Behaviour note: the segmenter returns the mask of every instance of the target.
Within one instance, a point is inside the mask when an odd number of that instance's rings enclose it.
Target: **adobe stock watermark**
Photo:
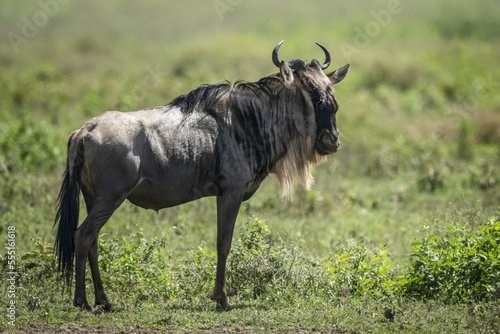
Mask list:
[[[357,26],[354,27],[355,36],[354,37],[352,43],[341,43],[340,47],[345,58],[350,62],[352,54],[358,54],[370,44],[373,39],[380,35],[384,28],[390,25],[391,22],[394,15],[400,14],[404,8],[400,0],[389,0],[389,1],[385,9],[370,11],[370,15],[374,19],[367,22],[363,27]],[[411,1],[413,0],[406,0]]]
[[[228,12],[232,11],[244,1],[242,0],[214,0],[213,3],[214,8],[220,20],[223,21],[225,13]]]
[[[131,109],[135,109],[140,101],[144,100],[148,92],[153,90],[164,82],[163,78],[167,76],[167,72],[162,72],[158,64],[154,69],[148,64],[145,68],[148,74],[144,76],[140,84],[136,85],[131,91],[131,93],[125,96],[123,100],[127,108]]]
[[[7,324],[11,326],[15,326],[16,312],[16,278],[17,274],[16,265],[16,233],[15,226],[7,226],[7,236],[8,236],[6,249],[7,257],[7,271],[6,275],[7,287],[7,297],[6,301],[7,315],[6,313],[7,320]]]
[[[471,82],[471,86],[473,90],[473,93],[464,97],[460,100],[459,104],[463,109],[467,110],[472,110],[477,108],[481,105],[481,101],[485,100],[488,96],[495,92],[497,92],[500,87],[500,82],[495,80],[491,73],[486,76],[478,76],[474,78]]]
[[[17,54],[20,50],[20,46],[24,44],[28,44],[30,40],[34,39],[42,28],[46,26],[53,17],[59,13],[61,6],[70,2],[72,0],[40,0],[37,2],[40,9],[30,17],[21,17],[22,25],[19,33],[13,32],[8,32],[6,36],[13,50]]]

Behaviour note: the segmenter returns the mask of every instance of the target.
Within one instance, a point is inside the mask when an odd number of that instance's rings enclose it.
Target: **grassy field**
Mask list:
[[[473,6],[465,1],[418,2],[409,0],[393,1],[323,2],[199,1],[184,5],[153,2],[42,0],[38,2],[1,2],[0,7],[0,230],[1,294],[0,329],[9,332],[62,332],[84,328],[90,332],[287,332],[360,333],[365,332],[498,333],[500,329],[499,207],[500,203],[500,20],[500,4],[493,0],[482,0]],[[55,203],[64,171],[68,135],[91,118],[107,110],[129,110],[162,105],[204,83],[241,80],[254,81],[277,71],[271,60],[271,49],[284,38],[280,58],[324,59],[314,40],[328,47],[333,57],[332,69],[351,63],[347,78],[335,89],[340,108],[336,121],[342,134],[340,151],[314,170],[315,188],[307,193],[298,187],[292,202],[280,200],[277,181],[272,175],[250,201],[244,203],[238,218],[228,272],[231,307],[220,311],[209,298],[215,277],[215,199],[209,198],[155,213],[124,203],[101,231],[100,264],[107,294],[116,312],[82,312],[72,306],[72,294],[57,277],[53,256]],[[15,226],[16,282],[15,298],[9,298],[8,230]],[[15,326],[9,325],[9,301],[16,300]],[[90,278],[87,291],[94,291]]]

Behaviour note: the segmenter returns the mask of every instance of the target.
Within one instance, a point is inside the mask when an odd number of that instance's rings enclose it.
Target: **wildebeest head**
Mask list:
[[[331,59],[329,51],[322,45],[316,42],[317,45],[324,51],[326,58],[325,62],[322,64],[314,58],[309,65],[303,59],[295,59],[288,62],[280,61],[278,55],[278,51],[283,41],[274,48],[272,56],[273,62],[280,70],[285,87],[289,89],[300,90],[307,100],[310,108],[310,112],[314,112],[316,123],[316,132],[315,149],[317,153],[324,155],[336,152],[340,144],[339,137],[339,132],[336,125],[336,113],[338,109],[338,105],[333,94],[333,86],[343,80],[347,73],[350,64],[348,64],[328,74],[322,72],[330,66]]]

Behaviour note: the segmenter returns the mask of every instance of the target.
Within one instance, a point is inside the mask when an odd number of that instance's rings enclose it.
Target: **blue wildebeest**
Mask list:
[[[67,166],[59,196],[56,220],[58,227],[55,243],[59,266],[69,284],[74,269],[76,273],[74,304],[90,310],[85,291],[85,267],[88,258],[95,290],[95,304],[110,310],[111,306],[104,292],[98,265],[98,234],[115,210],[127,199],[134,204],[143,208],[157,210],[178,205],[207,196],[216,196],[217,212],[217,261],[216,280],[212,297],[223,307],[228,304],[225,283],[226,260],[230,249],[235,222],[241,203],[251,197],[268,174],[276,174],[284,192],[291,190],[292,176],[297,173],[306,189],[312,185],[311,166],[324,159],[325,155],[336,152],[339,146],[339,133],[336,126],[337,106],[332,87],[346,76],[349,64],[328,74],[323,73],[331,61],[329,51],[317,42],[327,57],[322,65],[315,59],[309,64],[300,59],[279,62],[278,50],[282,42],[273,49],[272,60],[280,72],[250,83],[202,85],[165,106],[128,112],[109,111],[88,121],[83,127],[71,134],[68,143]],[[78,228],[80,190],[83,195],[88,215]]]

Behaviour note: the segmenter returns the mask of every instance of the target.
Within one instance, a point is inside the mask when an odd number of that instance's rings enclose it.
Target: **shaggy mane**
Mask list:
[[[280,194],[282,198],[289,199],[293,199],[294,187],[294,176],[296,171],[299,178],[300,183],[305,190],[310,190],[314,184],[314,178],[311,173],[314,166],[327,160],[325,156],[320,155],[315,151],[313,138],[300,138],[302,139],[297,139],[290,144],[286,155],[276,162],[272,171],[276,176],[280,184]]]
[[[228,112],[231,104],[227,102],[233,98],[237,99],[239,95],[247,95],[250,93],[263,104],[269,104],[271,100],[279,98],[276,91],[283,87],[283,80],[280,75],[275,74],[264,78],[256,82],[237,81],[234,85],[227,81],[220,83],[208,85],[202,85],[188,93],[180,96],[171,102],[169,105],[180,107],[184,113],[190,113],[194,110],[203,110],[208,113],[213,115]],[[294,190],[294,176],[297,175],[302,186],[306,190],[310,190],[314,183],[314,179],[311,172],[315,165],[326,160],[326,157],[318,154],[314,147],[314,137],[298,137],[287,143],[286,144],[287,149],[285,154],[275,160],[270,169],[267,171],[275,174],[280,184],[280,194],[281,198],[292,199]]]

